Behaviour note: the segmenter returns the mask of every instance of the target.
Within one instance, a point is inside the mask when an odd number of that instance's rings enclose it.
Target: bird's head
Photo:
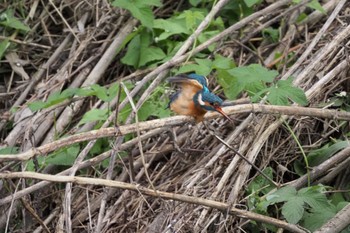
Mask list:
[[[223,106],[223,100],[219,97],[208,90],[203,89],[202,91],[197,92],[193,99],[196,105],[201,107],[202,108],[207,111],[214,111],[218,112],[222,115],[227,119],[232,122],[232,119],[223,111],[221,107]]]

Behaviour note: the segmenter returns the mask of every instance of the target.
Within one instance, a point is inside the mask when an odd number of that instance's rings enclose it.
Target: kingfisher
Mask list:
[[[202,121],[207,111],[214,111],[218,112],[231,122],[232,120],[222,109],[223,104],[223,100],[219,97],[211,92],[208,88],[208,81],[206,77],[194,73],[189,75],[183,74],[178,75],[168,78],[168,81],[171,83],[180,84],[181,89],[171,97],[168,106],[171,110],[178,114],[182,115],[186,115],[194,117],[197,123]]]

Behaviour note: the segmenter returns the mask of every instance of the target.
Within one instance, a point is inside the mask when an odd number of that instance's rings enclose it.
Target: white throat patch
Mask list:
[[[197,98],[199,104],[203,106],[206,105],[204,101],[202,100],[202,96],[201,92],[198,96],[198,100]]]

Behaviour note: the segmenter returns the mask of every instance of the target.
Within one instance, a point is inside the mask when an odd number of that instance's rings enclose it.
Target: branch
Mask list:
[[[94,185],[105,186],[124,189],[135,191],[141,193],[145,195],[184,202],[192,204],[201,205],[217,209],[222,211],[226,211],[229,209],[228,213],[239,217],[269,224],[288,230],[292,232],[305,233],[306,231],[300,228],[296,225],[287,223],[283,221],[252,212],[230,207],[230,205],[225,203],[209,200],[203,198],[190,196],[182,194],[169,193],[169,192],[156,191],[141,186],[123,182],[103,179],[95,178],[91,178],[71,176],[64,176],[43,174],[32,172],[14,172],[12,173],[0,173],[0,178],[5,179],[23,178],[27,178],[43,180],[53,182],[67,183],[69,182],[81,185]]]
[[[0,156],[0,162],[17,160],[18,161],[26,161],[37,155],[43,155],[51,152],[63,147],[77,143],[101,138],[126,135],[127,134],[137,132],[137,124],[131,124],[129,125],[125,125],[118,128],[112,127],[99,129],[70,136],[55,141],[19,154],[9,154]],[[274,114],[298,116],[305,116],[350,121],[350,113],[333,110],[322,109],[291,106],[278,106],[255,104],[247,104],[243,105],[239,105],[223,108],[228,115],[242,113],[253,113]],[[148,121],[138,123],[139,130],[142,131],[165,127],[183,125],[184,123],[193,122],[193,118],[186,116],[175,116],[167,118]],[[205,120],[208,120],[220,117],[221,115],[215,112],[212,112],[205,115]]]

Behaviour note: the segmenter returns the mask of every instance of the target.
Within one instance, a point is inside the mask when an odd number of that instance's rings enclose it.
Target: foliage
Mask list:
[[[341,150],[349,146],[349,142],[347,140],[345,141],[330,142],[321,147],[321,148],[313,150],[307,154],[306,158],[308,162],[310,167],[316,166],[320,164],[325,161],[331,157],[336,153]],[[305,164],[298,160],[297,159],[294,163],[294,168],[298,175],[302,176],[303,175],[304,175],[306,171]]]
[[[146,1],[140,0],[114,0],[112,3],[113,6],[116,6],[130,11],[133,16],[137,19],[140,20],[143,25],[150,28],[153,24],[154,16],[152,12],[152,6],[161,6],[161,1],[159,0],[150,0]]]
[[[1,148],[0,151],[0,156],[4,154],[17,154],[19,149],[19,147],[3,147],[5,148]]]
[[[18,18],[15,16],[15,12],[12,8],[8,8],[0,14],[0,31],[4,31],[2,33],[6,35],[10,33],[17,32],[24,34],[30,31],[30,28],[25,24]],[[1,41],[0,42],[0,60],[1,60],[8,48],[11,46],[10,37],[8,37]]]
[[[77,143],[68,147],[60,149],[54,152],[53,152],[46,156],[38,156],[35,163],[32,161],[28,161],[26,169],[29,171],[34,171],[37,169],[41,169],[49,165],[68,166],[72,166],[78,155],[80,151],[80,147]],[[36,162],[39,167],[37,168],[35,165]]]
[[[0,25],[4,27],[5,27],[6,30],[17,30],[22,33],[26,33],[30,31],[30,28],[22,22],[14,15],[16,13],[11,9],[10,8],[0,14]]]
[[[275,206],[277,209],[289,223],[295,224],[299,224],[312,231],[318,228],[337,213],[343,207],[348,203],[343,200],[338,198],[337,202],[331,203],[336,198],[328,199],[324,193],[326,188],[322,185],[303,188],[298,191],[293,187],[287,186],[271,192],[271,188],[267,185],[266,181],[258,181],[262,177],[258,177],[253,180],[249,186],[248,191],[251,194],[249,198],[249,208],[253,209],[257,212],[270,215],[274,213],[275,208],[272,209],[268,207]],[[260,195],[264,195],[264,199],[258,196]]]
[[[306,5],[311,8],[319,11],[325,14],[326,14],[326,12],[321,5],[318,0],[312,0]],[[299,3],[302,1],[300,0],[293,0],[294,3]]]

